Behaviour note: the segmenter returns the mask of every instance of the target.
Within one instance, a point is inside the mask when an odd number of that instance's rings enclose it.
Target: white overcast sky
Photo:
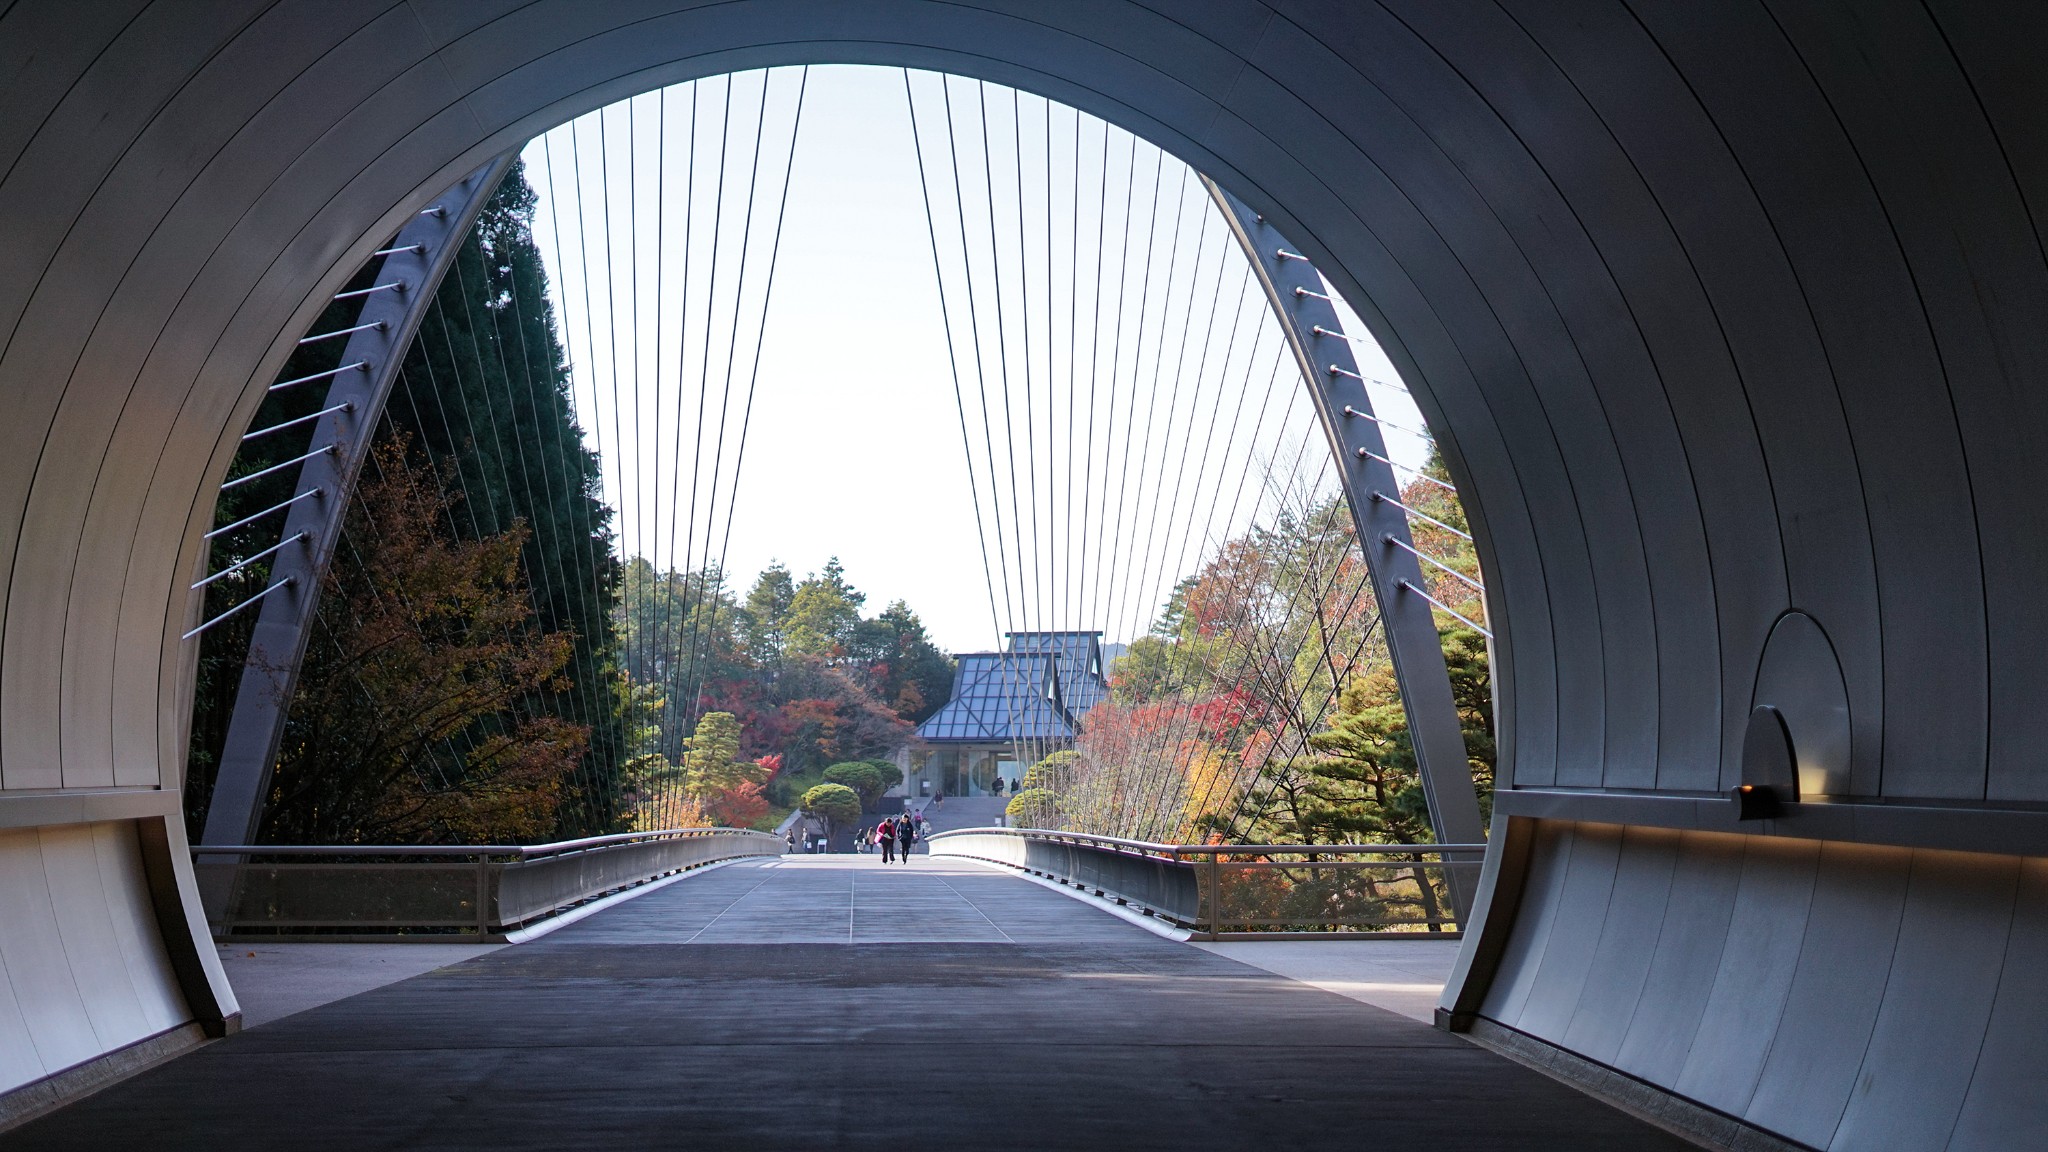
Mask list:
[[[720,553],[740,592],[773,559],[801,577],[837,555],[873,611],[900,597],[920,613],[941,645],[958,651],[993,647],[1006,627],[1098,627],[1119,641],[1143,631],[1170,586],[1263,509],[1261,478],[1270,472],[1323,475],[1327,453],[1311,429],[1298,375],[1280,359],[1278,328],[1255,289],[1243,294],[1244,260],[1185,166],[1095,119],[1005,88],[911,74],[946,293],[943,307],[901,70],[835,66],[747,73],[648,94],[558,129],[527,147],[528,177],[542,199],[535,226],[571,359],[578,416],[602,455],[622,548],[680,568]],[[1421,417],[1398,389],[1374,387],[1373,404],[1387,420],[1420,428]],[[1364,376],[1397,379],[1375,345],[1356,347]],[[1389,432],[1390,455],[1412,465],[1426,452],[1420,439]],[[779,215],[782,228],[771,293],[767,274]],[[955,402],[955,349],[965,407]],[[806,84],[793,153],[798,87]]]

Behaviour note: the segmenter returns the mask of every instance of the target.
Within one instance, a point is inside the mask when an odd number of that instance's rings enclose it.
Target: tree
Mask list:
[[[738,615],[738,621],[743,644],[748,657],[758,666],[771,665],[782,660],[788,619],[795,593],[795,584],[787,569],[777,561],[759,574]]]
[[[735,717],[729,712],[713,711],[705,714],[698,720],[695,730],[684,742],[687,750],[684,758],[685,792],[704,804],[745,784],[759,784],[763,772],[757,764],[738,759],[742,729]]]
[[[1023,789],[1043,789],[1058,793],[1071,788],[1081,762],[1080,753],[1070,749],[1053,752],[1029,768],[1021,782]]]
[[[875,810],[887,791],[903,782],[903,771],[893,762],[872,759],[837,763],[826,768],[823,774],[824,780],[853,788],[860,797],[865,810]]]
[[[620,581],[611,528],[612,511],[602,498],[599,461],[573,418],[568,365],[547,291],[547,272],[531,232],[537,197],[516,160],[484,206],[422,320],[386,409],[392,427],[410,434],[450,485],[467,493],[457,528],[468,535],[497,534],[521,519],[530,527],[522,558],[536,619],[541,629],[572,636],[575,649],[554,691],[537,704],[591,732],[589,754],[565,800],[559,831],[565,836],[610,831],[620,826],[621,768],[633,753],[620,709],[618,637],[609,625]]]
[[[861,621],[854,627],[848,658],[867,667],[876,695],[902,718],[915,725],[942,708],[950,693],[955,663],[931,642],[924,624],[906,602],[897,599],[874,619]]]
[[[1055,829],[1061,827],[1061,815],[1056,794],[1043,788],[1027,788],[1013,797],[1006,806],[1006,817],[1011,827]]]
[[[738,828],[758,827],[770,813],[770,806],[764,795],[762,781],[747,780],[742,782],[709,802],[706,807],[710,817],[719,826]]]
[[[1405,710],[1391,668],[1383,667],[1353,681],[1341,695],[1337,711],[1324,730],[1310,737],[1309,745],[1324,755],[1307,760],[1308,802],[1296,819],[1306,825],[1292,831],[1296,842],[1426,843],[1432,840],[1427,807],[1409,734]]]
[[[552,716],[585,733],[581,764],[559,783],[555,833],[573,836],[622,828],[623,768],[630,753],[618,702],[615,637],[608,623],[618,579],[608,508],[600,497],[598,464],[571,415],[568,367],[548,298],[546,273],[530,232],[536,197],[516,160],[483,207],[406,350],[372,453],[405,436],[419,465],[461,500],[441,510],[444,539],[480,541],[519,531],[520,592],[531,608],[530,628],[567,639],[571,658],[518,704],[528,718]],[[187,818],[196,832],[203,818],[256,613],[243,613],[208,633],[201,643],[188,775]],[[215,525],[228,526],[292,496],[299,473],[288,467],[257,476],[306,452],[311,425],[250,442],[237,453],[230,474],[257,478],[222,494],[215,508]],[[262,519],[213,540],[213,570],[250,558],[253,563],[206,589],[206,616],[212,617],[267,585],[271,566],[259,553],[277,543],[275,519]],[[299,387],[267,397],[252,426],[282,425],[320,409],[326,396],[320,387]],[[338,368],[345,341],[323,339],[296,349],[279,378],[298,378]],[[375,605],[350,599],[370,586],[352,578],[331,595],[325,587],[318,615],[339,633],[350,615],[371,619]],[[333,333],[354,323],[361,303],[353,298],[332,304],[312,330]],[[356,791],[375,791],[384,767],[328,758],[328,771],[365,774]],[[378,268],[372,263],[346,286],[357,290],[374,285]],[[436,753],[443,767],[471,754]],[[437,788],[438,767],[421,787]],[[335,563],[354,563],[344,549]]]
[[[323,584],[322,603],[294,696],[266,810],[263,835],[269,843],[499,843],[549,839],[558,829],[558,810],[587,749],[588,731],[553,714],[547,706],[575,652],[571,635],[539,627],[519,571],[528,536],[523,521],[477,539],[455,539],[446,524],[450,500],[402,435],[378,445],[344,523],[348,547],[339,550]]]
[[[655,701],[633,713],[648,720],[628,725],[636,755],[658,754],[681,766],[692,762],[686,736],[698,711],[730,714],[739,731],[733,760],[776,764],[753,775],[763,804],[794,807],[806,790],[826,780],[828,767],[874,760],[883,766],[874,770],[842,769],[837,775],[871,803],[901,778],[890,760],[912,739],[913,725],[945,702],[952,681],[953,662],[933,645],[917,613],[898,600],[872,620],[859,616],[867,597],[851,586],[836,558],[798,583],[781,564],[772,564],[753,581],[743,601],[735,602],[725,591],[724,574],[712,565],[692,574],[661,573],[641,557],[627,559],[616,626],[633,701]],[[746,788],[736,785],[690,794],[721,814],[752,812]],[[636,792],[636,803],[672,815],[675,797]]]
[[[866,599],[845,581],[842,568],[835,556],[826,565],[822,573],[808,577],[796,587],[786,619],[785,650],[788,654],[836,660],[845,654],[860,619],[859,611]]]
[[[862,811],[860,799],[853,789],[834,783],[823,783],[808,789],[801,798],[801,808],[807,814],[819,817],[825,821],[829,831],[857,821]]]

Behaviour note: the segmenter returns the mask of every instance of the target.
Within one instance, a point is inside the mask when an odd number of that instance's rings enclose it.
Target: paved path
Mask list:
[[[1144,931],[1077,901],[977,864],[926,858],[885,870],[874,857],[826,857],[743,864],[705,873],[616,906],[553,934],[262,1025],[130,1080],[0,1139],[2,1149],[506,1149],[1165,1149],[1677,1149],[1689,1147],[1521,1066],[1392,1013]]]

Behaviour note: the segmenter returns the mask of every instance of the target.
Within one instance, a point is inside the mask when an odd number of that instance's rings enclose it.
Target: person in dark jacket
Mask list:
[[[914,827],[908,816],[904,815],[897,818],[895,822],[895,830],[899,852],[900,861],[906,865],[909,861],[910,849],[916,838]]]

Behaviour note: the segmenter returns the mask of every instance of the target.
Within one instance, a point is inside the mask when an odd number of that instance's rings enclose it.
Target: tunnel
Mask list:
[[[1193,165],[1296,243],[1353,305],[1417,396],[1465,502],[1487,576],[1501,770],[1478,909],[1438,1020],[1591,1083],[1811,1148],[2012,1148],[2039,1134],[2048,1014],[2048,671],[2035,653],[2048,637],[2048,455],[2048,264],[2036,201],[2048,196],[2048,11],[2000,2],[1402,2],[823,0],[60,4],[18,0],[0,16],[0,800],[0,1089],[31,1090],[60,1074],[138,1066],[236,1027],[237,1001],[208,943],[180,811],[203,540],[236,441],[299,335],[373,251],[446,188],[542,131],[625,96],[700,76],[803,62],[906,66],[984,79],[1060,100],[1144,137]],[[1772,789],[1775,806],[1745,805],[1743,787]]]

